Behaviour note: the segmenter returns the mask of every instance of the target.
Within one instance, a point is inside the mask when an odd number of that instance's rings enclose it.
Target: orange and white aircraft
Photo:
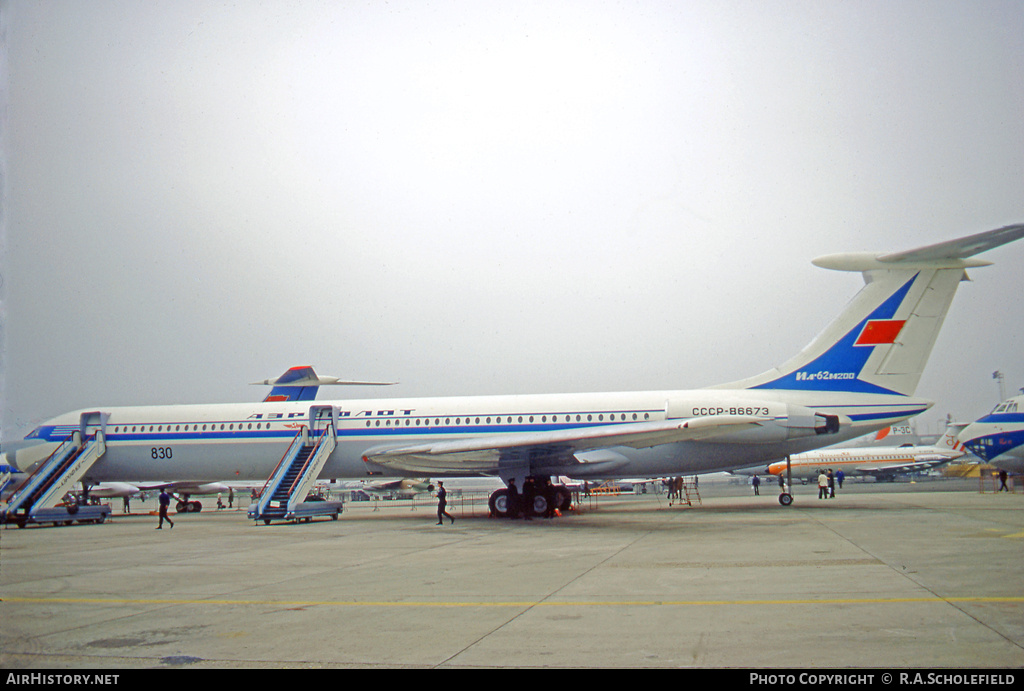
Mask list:
[[[842,470],[846,477],[873,476],[877,480],[894,480],[897,474],[923,471],[943,465],[963,456],[965,452],[964,447],[957,438],[960,431],[966,427],[965,424],[948,424],[944,436],[934,445],[869,446],[865,447],[827,448],[794,455],[790,460],[793,478],[804,480],[816,478],[821,472],[831,469],[834,473]],[[787,465],[784,460],[767,465],[766,472],[773,476],[786,475]]]

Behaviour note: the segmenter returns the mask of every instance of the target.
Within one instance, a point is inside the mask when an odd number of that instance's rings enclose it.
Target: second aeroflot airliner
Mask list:
[[[822,268],[862,272],[866,284],[835,320],[796,355],[778,367],[748,379],[699,390],[361,400],[303,401],[95,408],[67,413],[44,423],[27,436],[52,449],[77,432],[83,439],[100,431],[104,443],[83,478],[83,482],[167,480],[218,481],[267,479],[296,435],[328,424],[337,440],[318,475],[323,478],[382,476],[500,476],[503,480],[560,475],[576,478],[656,477],[750,466],[851,439],[921,413],[933,404],[913,394],[960,280],[966,279],[966,269],[990,264],[970,257],[1024,236],[1024,223],[904,252],[837,254],[813,262]]]

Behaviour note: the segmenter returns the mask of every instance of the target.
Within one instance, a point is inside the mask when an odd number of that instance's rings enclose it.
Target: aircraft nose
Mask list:
[[[982,442],[986,436],[992,431],[979,423],[971,423],[960,432],[957,437],[957,441],[966,449],[977,456],[987,460],[987,449]]]
[[[987,426],[975,422],[970,424],[962,430],[958,436],[958,440],[965,445],[974,442],[983,437],[991,431]]]
[[[51,449],[46,441],[34,439],[4,444],[2,456],[3,464],[11,466],[21,472],[26,473],[31,471],[33,467],[48,456]]]

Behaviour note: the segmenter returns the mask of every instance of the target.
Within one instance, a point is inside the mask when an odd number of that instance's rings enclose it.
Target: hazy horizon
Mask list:
[[[259,400],[267,390],[248,384],[308,364],[322,375],[401,382],[386,389],[321,389],[320,399],[696,388],[745,378],[780,364],[809,342],[862,287],[861,276],[816,269],[810,260],[835,252],[905,250],[1024,221],[1024,4],[1017,2],[389,2],[31,1],[1,1],[4,79],[0,300],[2,323],[2,439],[20,438],[47,417],[84,407]],[[930,434],[945,416],[972,421],[999,402],[998,369],[1008,396],[1024,386],[1024,241],[978,255],[995,265],[973,270],[958,292],[916,394],[937,402],[915,425]]]

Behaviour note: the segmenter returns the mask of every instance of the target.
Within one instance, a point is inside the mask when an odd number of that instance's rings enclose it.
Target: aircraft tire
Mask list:
[[[196,500],[196,501],[189,502],[189,511],[195,513],[199,513],[202,509],[202,505],[200,501]]]
[[[555,506],[561,511],[568,511],[571,507],[572,497],[570,492],[565,487],[557,487],[555,494]]]
[[[791,494],[786,493],[782,493],[779,497],[779,503],[783,506],[789,506],[793,503],[793,498]]]
[[[534,495],[532,505],[528,508],[531,512],[531,516],[544,516],[547,514],[548,508],[552,499],[545,494],[539,494]]]
[[[488,505],[491,516],[495,517],[504,518],[509,517],[509,498],[507,489],[497,490],[491,494],[488,501]]]

